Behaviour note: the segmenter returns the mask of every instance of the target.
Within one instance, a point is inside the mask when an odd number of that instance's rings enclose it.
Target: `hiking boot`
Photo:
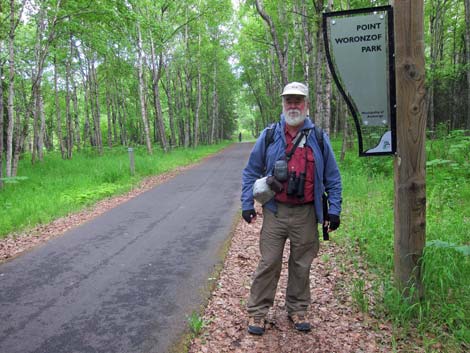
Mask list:
[[[304,332],[307,332],[311,330],[311,326],[309,322],[305,319],[305,314],[299,313],[295,314],[288,314],[289,318],[293,323],[296,330]]]
[[[260,336],[264,334],[265,330],[265,321],[264,317],[250,317],[249,319],[248,328],[248,332],[251,334]]]

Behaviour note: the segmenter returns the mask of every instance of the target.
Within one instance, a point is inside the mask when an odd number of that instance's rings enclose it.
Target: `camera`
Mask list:
[[[284,182],[288,180],[288,165],[286,160],[279,160],[275,162],[274,169],[274,177],[280,182]]]

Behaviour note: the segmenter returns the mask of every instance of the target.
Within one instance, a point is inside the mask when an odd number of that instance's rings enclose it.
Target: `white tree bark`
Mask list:
[[[38,160],[43,161],[44,156],[43,152],[44,144],[44,139],[46,127],[45,117],[44,110],[44,103],[42,94],[38,94],[38,106],[39,104],[38,110],[40,122],[39,128],[38,143],[37,141],[38,151]]]
[[[152,147],[150,137],[150,132],[146,106],[145,97],[144,73],[143,68],[143,59],[144,53],[142,43],[142,38],[141,33],[140,26],[137,22],[138,46],[138,68],[139,90],[139,94],[141,109],[141,114],[144,131],[144,136],[147,148],[148,153],[152,155]]]
[[[200,108],[202,104],[202,85],[201,70],[199,67],[198,71],[197,92],[197,99],[195,113],[194,125],[194,129],[193,146],[197,147],[199,140],[199,118]],[[198,58],[200,57],[200,53],[201,37],[199,33],[198,38]]]
[[[167,98],[168,106],[169,120],[170,132],[171,136],[170,147],[176,146],[176,131],[174,117],[173,103],[172,88],[172,83],[171,81],[169,65],[168,64],[165,68],[166,74],[166,87],[165,91]]]
[[[13,145],[14,116],[14,100],[15,68],[14,44],[15,30],[15,0],[10,0],[10,21],[9,44],[9,82],[8,93],[7,110],[8,118],[6,135],[7,139],[6,144],[6,177],[12,177],[12,167]]]
[[[58,88],[58,71],[56,59],[54,56],[54,80],[55,102],[56,113],[57,133],[57,138],[59,143],[60,151],[63,159],[64,157],[65,159],[65,150],[62,131],[62,119],[59,99]]]
[[[167,152],[168,150],[168,145],[166,137],[166,133],[164,124],[163,119],[163,115],[160,98],[160,91],[159,82],[162,74],[163,56],[162,52],[159,54],[158,63],[158,70],[157,67],[157,60],[155,50],[154,42],[152,37],[150,34],[151,53],[152,69],[153,89],[155,114],[156,118],[156,124],[158,128],[158,132],[161,145],[164,151]]]
[[[214,143],[216,136],[216,129],[218,117],[218,98],[216,86],[217,80],[217,65],[214,65],[213,82],[213,94],[212,119],[211,123],[210,142],[208,143],[212,144]]]
[[[256,0],[255,3],[257,11],[266,23],[268,25],[273,42],[274,47],[276,51],[279,66],[282,79],[282,83],[284,87],[288,83],[288,79],[287,50],[282,50],[280,44],[274,23],[272,19],[265,11],[262,3],[260,0]],[[285,43],[285,47],[287,48],[287,43]]]

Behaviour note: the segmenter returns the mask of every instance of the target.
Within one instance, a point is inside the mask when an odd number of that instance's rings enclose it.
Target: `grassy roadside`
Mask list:
[[[103,156],[98,156],[94,151],[89,149],[76,152],[72,160],[63,160],[58,152],[48,153],[42,162],[31,166],[30,159],[27,155],[20,161],[18,178],[4,184],[4,188],[0,190],[0,239],[10,233],[22,231],[40,224],[48,223],[54,219],[79,210],[107,197],[123,193],[131,189],[146,177],[167,172],[181,166],[185,166],[196,162],[228,146],[232,141],[225,141],[217,145],[207,146],[200,146],[195,149],[186,149],[178,148],[167,153],[155,148],[153,155],[148,155],[145,148],[138,147],[134,148],[135,160],[135,174],[130,176],[129,159],[127,148],[119,147],[105,150]]]
[[[353,152],[348,153],[345,161],[341,163],[344,191],[342,226],[338,232],[339,241],[351,250],[351,256],[365,257],[371,280],[358,279],[350,290],[359,308],[372,315],[379,315],[391,321],[394,326],[395,351],[406,342],[408,337],[420,337],[420,347],[409,346],[407,352],[465,352],[470,350],[470,244],[469,230],[470,220],[470,167],[470,139],[461,131],[454,131],[449,135],[427,142],[427,175],[426,179],[427,205],[426,245],[422,265],[424,276],[425,298],[419,303],[405,300],[393,285],[394,200],[393,157],[360,158]]]

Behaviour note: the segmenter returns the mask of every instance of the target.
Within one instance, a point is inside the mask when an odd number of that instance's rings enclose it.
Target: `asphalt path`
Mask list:
[[[187,327],[187,316],[204,302],[204,289],[211,274],[221,260],[220,251],[229,235],[240,208],[241,173],[252,146],[249,142],[233,145],[191,169],[47,243],[15,259],[0,265],[0,353],[54,353],[59,352],[128,353],[167,352]]]

